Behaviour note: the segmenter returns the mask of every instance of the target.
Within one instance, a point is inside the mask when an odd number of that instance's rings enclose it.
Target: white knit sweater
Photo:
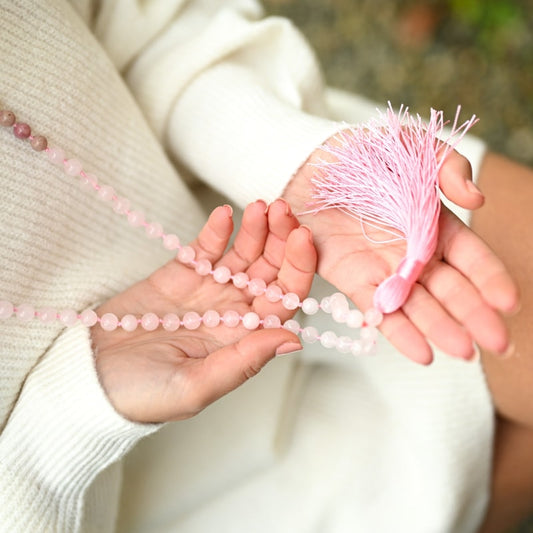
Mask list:
[[[300,359],[282,358],[273,362],[256,378],[192,420],[160,427],[131,424],[114,412],[99,385],[94,368],[87,328],[11,320],[0,321],[0,532],[217,532],[415,532],[474,531],[486,505],[492,438],[492,408],[480,367],[440,356],[431,368],[420,368],[404,360],[382,340],[379,357],[362,360],[321,353],[316,347]],[[369,108],[363,101],[324,89],[314,57],[294,26],[282,19],[264,19],[255,0],[176,0],[132,1],[0,0],[0,107],[9,109],[49,140],[132,201],[133,205],[185,240],[192,238],[203,222],[210,189],[219,190],[238,207],[258,198],[275,199],[311,151],[340,127],[332,118],[354,121],[367,116]],[[145,237],[28,146],[3,128],[0,132],[0,300],[80,310],[95,305],[147,275],[169,258],[169,253]],[[476,168],[482,145],[471,139],[467,149]],[[318,282],[317,292],[328,290]]]

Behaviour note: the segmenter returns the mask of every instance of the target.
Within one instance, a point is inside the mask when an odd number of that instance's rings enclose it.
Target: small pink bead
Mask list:
[[[212,265],[210,261],[206,259],[201,259],[196,263],[195,268],[195,270],[199,275],[204,276],[209,275],[212,271]]]
[[[362,345],[362,350],[363,354],[368,355],[372,355],[376,353],[377,349],[377,345],[376,345],[375,341],[369,340],[363,340],[361,341]]]
[[[220,322],[221,318],[218,312],[214,310],[207,310],[204,314],[202,318],[203,323],[206,327],[213,328],[218,326]]]
[[[97,195],[99,199],[105,202],[111,202],[115,196],[115,193],[114,188],[108,185],[102,185],[98,190]]]
[[[59,320],[66,326],[72,326],[76,323],[78,319],[78,315],[76,311],[72,309],[64,309],[59,312]]]
[[[271,314],[266,316],[265,317],[263,321],[263,327],[266,329],[271,329],[280,328],[281,326],[281,322],[280,318],[276,315]]]
[[[324,313],[331,313],[331,310],[330,297],[325,296],[327,297],[322,298],[321,302],[320,303],[320,307]]]
[[[130,207],[130,202],[127,198],[123,198],[117,197],[113,200],[113,210],[118,214],[124,215],[125,214],[129,211]]]
[[[360,333],[360,337],[362,341],[369,340],[373,341],[377,340],[378,336],[378,329],[372,326],[366,326],[362,328]]]
[[[300,326],[299,322],[293,319],[289,320],[288,320],[283,324],[283,328],[297,334],[300,332]]]
[[[213,278],[217,283],[224,284],[228,282],[231,278],[231,272],[229,268],[225,266],[220,266],[216,268],[215,269],[213,273]]]
[[[265,296],[268,301],[274,303],[279,302],[283,297],[283,292],[279,286],[274,285],[270,285],[266,290],[265,292]]]
[[[31,134],[31,129],[29,125],[25,123],[15,123],[13,126],[13,132],[15,136],[16,137],[20,139],[27,139]]]
[[[113,331],[117,328],[118,324],[118,318],[115,314],[111,313],[105,313],[100,319],[100,326],[106,331]]]
[[[248,284],[248,288],[250,292],[253,296],[259,296],[265,293],[266,288],[266,284],[264,280],[259,278],[252,278]]]
[[[309,343],[311,344],[316,342],[319,338],[319,334],[316,328],[312,326],[304,327],[301,333],[301,337],[304,342]]]
[[[298,308],[300,301],[298,295],[294,293],[290,292],[284,295],[282,302],[283,307],[288,310],[293,310]]]
[[[349,315],[349,308],[341,306],[333,305],[332,306],[332,310],[331,314],[334,321],[338,323],[346,323],[347,320]]]
[[[94,310],[90,309],[85,309],[80,315],[80,321],[83,325],[87,327],[91,327],[95,325],[97,323],[98,319],[98,318]]]
[[[174,234],[166,234],[163,238],[163,246],[168,250],[177,250],[180,246],[180,240],[178,236]]]
[[[66,174],[70,176],[78,176],[82,170],[82,164],[79,160],[75,159],[71,159],[64,161],[64,169]]]
[[[51,147],[53,148],[47,148],[47,152],[49,160],[54,164],[59,165],[63,165],[63,163],[65,159],[65,155],[64,151],[60,148]]]
[[[160,319],[154,312],[150,312],[143,315],[141,319],[141,327],[147,331],[153,331],[158,328],[160,324]]]
[[[185,313],[183,317],[183,326],[189,330],[193,330],[199,328],[201,324],[201,318],[198,313],[193,311],[188,311],[190,312]]]
[[[80,186],[82,189],[91,190],[96,190],[96,189],[98,185],[98,177],[92,174],[82,173],[80,175]]]
[[[243,326],[248,330],[253,330],[257,329],[260,323],[260,318],[258,314],[254,312],[247,312],[242,318]]]
[[[126,314],[121,318],[120,323],[122,329],[128,332],[131,332],[136,330],[138,326],[138,321],[137,317],[131,314]]]
[[[168,313],[163,316],[162,323],[163,328],[167,331],[172,332],[176,331],[180,326],[180,320],[177,314],[173,313]]]
[[[353,328],[359,328],[362,326],[364,318],[362,312],[356,309],[351,309],[353,310],[350,310],[346,319],[346,323],[348,327]]]
[[[0,111],[0,125],[6,127],[14,126],[13,125],[16,120],[15,114],[12,111],[3,109],[1,110]]]
[[[352,343],[351,349],[351,353],[355,356],[361,355],[363,352],[363,346],[361,341],[359,340],[354,340]]]
[[[179,261],[184,264],[188,264],[194,261],[196,254],[195,249],[190,246],[183,246],[178,250],[177,257],[178,261]]]
[[[378,310],[374,308],[370,308],[365,312],[364,316],[364,320],[368,326],[376,327],[380,325],[383,319],[383,314]]]
[[[6,319],[10,318],[13,314],[14,310],[14,306],[11,302],[5,301],[0,301],[0,319]]]
[[[31,138],[30,143],[30,144],[35,151],[39,152],[45,150],[47,147],[47,138],[41,135],[36,135]]]
[[[324,331],[320,336],[320,342],[323,347],[329,349],[336,347],[337,337],[337,335],[332,331]]]
[[[25,322],[30,320],[34,318],[35,316],[35,312],[34,307],[28,304],[22,304],[16,308],[16,315],[18,319]]]
[[[319,305],[318,301],[314,298],[309,297],[305,299],[304,299],[302,303],[302,310],[305,314],[309,315],[313,315],[317,313],[319,309]]]
[[[225,326],[230,327],[236,327],[239,325],[240,321],[240,317],[239,313],[233,310],[228,310],[223,314],[222,319],[223,322]]]
[[[37,314],[39,318],[42,322],[48,323],[53,321],[57,319],[58,314],[56,309],[47,307],[49,308],[44,308],[39,310]]]
[[[143,213],[138,211],[130,211],[132,212],[128,213],[127,218],[129,224],[134,227],[138,227],[142,226],[145,222],[145,218]]]
[[[350,337],[346,336],[342,336],[337,339],[336,344],[336,349],[341,353],[350,353],[351,351],[353,341]]]
[[[155,239],[161,237],[163,233],[163,228],[161,224],[157,222],[152,222],[147,225],[145,229],[147,237],[151,239]]]
[[[241,272],[234,274],[232,277],[233,284],[236,288],[243,289],[247,286],[249,281],[249,277],[246,273],[242,272]]]

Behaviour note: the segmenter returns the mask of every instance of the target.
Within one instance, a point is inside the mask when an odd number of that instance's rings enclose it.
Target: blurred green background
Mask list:
[[[462,104],[464,117],[476,114],[481,119],[472,132],[487,141],[491,148],[533,166],[533,0],[405,0],[263,0],[267,13],[285,16],[293,20],[312,44],[320,60],[328,84],[367,96],[382,104],[390,100],[395,107],[402,103],[409,106],[411,111],[426,115],[431,107],[444,111],[445,117],[453,118],[457,105]]]
[[[476,113],[480,120],[472,132],[485,140],[492,149],[533,167],[533,0],[404,0],[262,0],[268,14],[285,16],[294,21],[314,47],[329,85],[349,90],[384,104],[390,100],[396,108],[403,103],[414,112],[426,115],[431,107],[444,111],[445,118],[453,118],[458,104],[462,105],[464,118]],[[533,533],[533,518],[518,528],[510,529],[511,533]]]

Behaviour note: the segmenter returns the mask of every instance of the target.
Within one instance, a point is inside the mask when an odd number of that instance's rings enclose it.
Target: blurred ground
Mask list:
[[[472,132],[488,141],[489,147],[533,166],[533,0],[357,0],[263,0],[268,14],[280,14],[293,20],[313,45],[321,62],[328,84],[367,96],[382,104],[390,100],[395,107],[402,103],[409,106],[411,111],[426,115],[431,107],[444,111],[445,117],[453,118],[457,105],[462,104],[464,117],[476,114],[481,119]]]

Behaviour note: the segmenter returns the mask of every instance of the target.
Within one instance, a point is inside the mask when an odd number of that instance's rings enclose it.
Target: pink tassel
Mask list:
[[[402,306],[423,269],[434,253],[437,245],[440,204],[438,176],[442,164],[464,135],[477,121],[475,116],[461,125],[457,125],[460,112],[458,108],[449,136],[442,141],[444,125],[443,112],[432,110],[429,122],[425,123],[419,115],[412,117],[402,105],[396,115],[390,103],[386,113],[379,112],[378,117],[359,127],[346,130],[339,134],[339,145],[325,146],[324,150],[334,156],[335,162],[323,162],[317,166],[324,171],[324,177],[314,179],[313,212],[331,208],[338,208],[359,219],[364,229],[365,225],[386,231],[396,239],[406,239],[406,254],[394,274],[379,284],[374,297],[374,306],[383,313],[391,313]]]

